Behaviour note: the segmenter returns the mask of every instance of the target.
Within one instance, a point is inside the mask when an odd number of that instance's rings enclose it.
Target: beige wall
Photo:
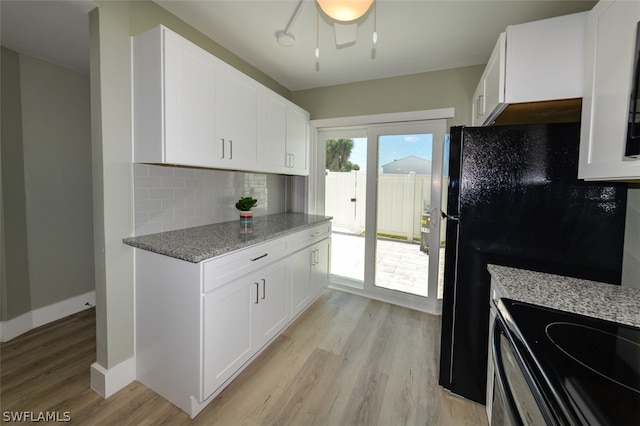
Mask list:
[[[26,56],[20,56],[21,73],[23,141],[29,264],[29,275],[31,291],[31,309],[36,309],[94,290],[91,159],[89,79],[86,75]]]
[[[3,273],[1,320],[6,321],[26,312],[93,291],[93,248],[91,188],[91,156],[89,112],[89,76],[2,48],[2,154],[3,210],[4,247],[10,247],[9,251],[2,250],[7,271]]]
[[[2,259],[7,268],[3,268],[1,287],[0,321],[5,321],[16,317],[31,310],[28,263],[26,219],[26,205],[24,187],[24,163],[22,147],[22,117],[20,95],[20,80],[19,55],[15,52],[2,47],[1,70],[1,137],[3,210],[2,215],[4,235],[3,244],[12,250],[2,250]]]
[[[321,119],[434,109],[455,107],[455,117],[448,120],[447,125],[471,125],[471,98],[484,69],[484,65],[475,66],[396,77],[294,92],[292,94],[292,101],[309,111],[312,119]]]

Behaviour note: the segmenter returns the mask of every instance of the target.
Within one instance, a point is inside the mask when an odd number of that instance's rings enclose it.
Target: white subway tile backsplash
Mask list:
[[[148,188],[157,187],[157,188],[161,187],[161,177],[152,176],[134,176],[134,188]]]
[[[174,189],[172,188],[152,188],[148,189],[148,198],[151,199],[173,199],[174,197]]]
[[[182,167],[134,164],[133,169],[134,182],[135,236],[227,221],[237,220],[238,214],[234,203],[242,196],[252,196],[258,199],[258,206],[253,210],[256,216],[286,211],[287,190],[286,177],[279,175],[187,168]]]
[[[164,176],[161,178],[162,182],[162,187],[165,188],[181,188],[185,187],[185,178],[182,177]]]
[[[157,211],[161,210],[162,206],[161,200],[138,200],[134,202],[135,208],[136,213],[144,211],[148,212]]]
[[[149,165],[149,176],[168,177],[173,177],[174,173],[175,167],[169,166],[157,166]]]
[[[139,176],[148,176],[148,168],[149,166],[145,164],[133,164],[133,175],[134,177]]]

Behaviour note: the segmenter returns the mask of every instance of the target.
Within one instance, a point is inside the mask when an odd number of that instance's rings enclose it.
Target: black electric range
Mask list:
[[[616,425],[640,425],[640,328],[620,324],[507,299],[501,299],[496,302],[498,318],[506,327],[510,336],[534,382],[528,385],[537,387],[542,400],[537,403],[546,404],[545,410],[553,414],[553,423],[562,424]]]

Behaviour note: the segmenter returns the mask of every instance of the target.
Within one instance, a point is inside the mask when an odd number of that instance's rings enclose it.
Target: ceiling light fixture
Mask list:
[[[286,47],[290,47],[295,45],[295,38],[293,34],[289,32],[294,21],[298,14],[304,0],[299,0],[299,1],[285,29],[276,32],[276,38],[279,44]]]
[[[374,0],[317,0],[318,3],[323,12],[331,18],[337,21],[344,22],[350,22],[360,18],[368,11]]]

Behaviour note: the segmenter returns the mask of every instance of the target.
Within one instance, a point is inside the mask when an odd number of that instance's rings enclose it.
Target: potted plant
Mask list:
[[[250,210],[257,205],[258,200],[250,196],[245,197],[241,197],[235,206],[240,212],[240,222],[249,222],[252,220],[253,212]]]

